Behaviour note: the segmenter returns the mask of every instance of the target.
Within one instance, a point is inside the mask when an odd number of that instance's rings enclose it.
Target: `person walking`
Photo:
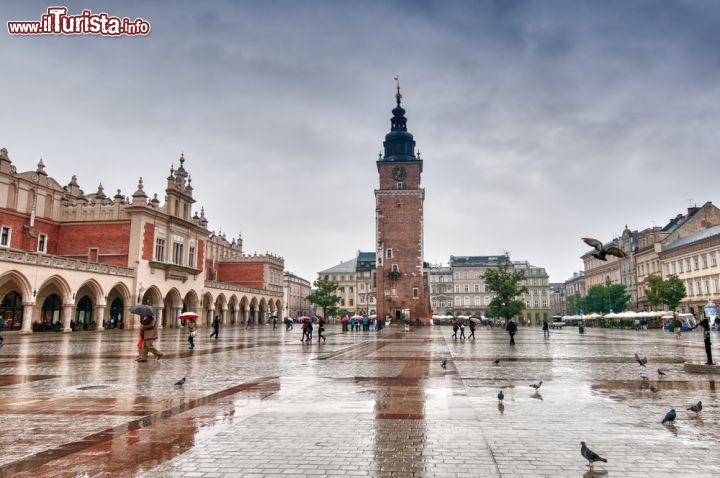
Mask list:
[[[452,338],[456,340],[457,338],[457,333],[459,328],[457,320],[453,318],[451,322],[452,327],[453,331]]]
[[[318,343],[320,343],[320,339],[322,339],[325,343],[326,339],[323,335],[323,333],[325,329],[324,323],[324,319],[319,319],[318,324]]]
[[[459,324],[460,332],[460,338],[461,340],[466,338],[465,335],[465,327],[463,323],[461,323]]]
[[[273,326],[273,330],[275,330],[277,327],[277,323],[278,319],[277,316],[273,316],[272,321]]]
[[[312,336],[313,328],[312,319],[311,319],[306,322],[308,322],[307,331],[307,341],[310,342],[312,341]]]
[[[469,323],[470,334],[468,337],[468,341],[471,337],[474,341],[475,339],[475,327],[476,329],[475,323],[471,319]]]
[[[546,317],[543,321],[542,327],[544,338],[549,338],[549,326],[547,318]]]
[[[164,355],[154,347],[154,341],[158,338],[157,327],[157,320],[152,316],[142,316],[140,321],[142,332],[142,356],[135,360],[142,362],[146,362],[149,351],[154,355],[156,360],[158,360]]]
[[[0,316],[0,333],[3,331],[4,327],[4,320],[3,316]],[[4,344],[4,339],[1,334],[0,337],[0,346],[1,348]]]
[[[303,321],[301,329],[302,333],[301,343],[302,342],[304,342],[307,337],[308,321]]]
[[[187,323],[188,337],[188,341],[190,345],[190,350],[194,349],[195,345],[194,342],[194,338],[196,335],[197,325],[195,320],[188,320]]]
[[[510,345],[513,346],[515,345],[514,336],[517,332],[518,328],[516,323],[512,320],[514,319],[509,319],[506,329],[510,336]]]
[[[220,322],[219,316],[215,316],[215,317],[212,323],[213,331],[208,338],[212,338],[214,336],[216,340],[219,338],[219,334]]]

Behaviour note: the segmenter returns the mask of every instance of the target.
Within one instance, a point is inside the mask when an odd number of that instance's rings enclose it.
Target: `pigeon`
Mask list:
[[[588,466],[591,471],[593,468],[593,463],[597,461],[601,461],[607,463],[606,459],[601,457],[597,454],[588,448],[587,447],[584,441],[581,441],[581,453],[584,458],[588,460]]]
[[[537,384],[530,384],[530,387],[534,388],[537,391],[541,386],[543,382],[542,380]]]
[[[649,381],[649,377],[644,373],[640,373],[640,377],[642,381],[647,382],[645,381]]]
[[[687,409],[687,410],[695,412],[697,415],[702,409],[702,402],[700,401],[698,401],[698,403],[688,408]]]
[[[675,409],[672,409],[668,412],[667,412],[661,423],[664,424],[667,422],[671,422],[672,423],[676,418],[676,413]]]
[[[634,353],[635,357],[640,366],[645,367],[647,363],[647,357],[639,357],[637,353]]]
[[[445,359],[444,358],[441,364],[441,366],[442,368],[446,368],[447,364],[447,360]]]
[[[498,400],[502,401],[504,399],[504,395],[502,390],[500,390],[497,396]]]
[[[498,365],[500,363],[500,359],[497,359],[492,362],[496,365]]]
[[[651,385],[650,388],[651,392],[655,393],[659,390],[658,389],[655,385]]]
[[[603,261],[607,261],[606,256],[609,255],[615,256],[621,258],[626,257],[626,255],[622,250],[617,247],[613,245],[604,248],[602,242],[596,239],[590,238],[581,238],[584,242],[595,249],[595,250],[591,255],[598,259]]]
[[[181,386],[185,384],[186,382],[186,377],[183,377],[183,378],[176,382],[175,385],[177,386]]]
[[[662,369],[657,369],[657,371],[658,375],[662,376],[666,375],[666,371],[665,373]]]

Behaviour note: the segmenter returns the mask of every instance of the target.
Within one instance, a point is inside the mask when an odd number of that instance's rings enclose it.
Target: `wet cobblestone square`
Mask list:
[[[165,354],[162,360],[136,363],[135,332],[118,330],[74,333],[5,334],[5,346],[0,349],[0,417],[4,426],[0,439],[0,477],[224,477],[353,476],[379,477],[562,476],[720,476],[720,410],[717,393],[720,376],[688,373],[683,367],[684,361],[705,361],[701,334],[687,333],[681,338],[659,330],[644,331],[589,329],[582,335],[574,328],[553,332],[547,340],[538,328],[522,328],[512,348],[501,329],[477,329],[475,341],[450,339],[450,327],[388,328],[380,332],[342,332],[339,326],[327,327],[327,343],[300,343],[300,330],[285,331],[262,326],[249,329],[226,327],[216,342],[199,335],[195,351],[189,351],[184,333],[174,329],[162,330],[158,348]],[[609,461],[588,472],[580,452],[580,440]],[[672,425],[659,424],[668,409],[676,408],[678,417]],[[699,415],[685,409],[701,399],[704,408]],[[648,366],[641,369],[632,354],[648,356]],[[500,403],[496,395],[501,388],[506,398]],[[188,379],[183,386],[174,385],[182,376]],[[537,391],[528,385],[544,381]]]

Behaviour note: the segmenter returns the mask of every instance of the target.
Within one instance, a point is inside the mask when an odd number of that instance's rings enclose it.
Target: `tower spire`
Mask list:
[[[393,77],[396,82],[396,94],[395,96],[398,107],[400,107],[401,101],[402,96],[400,92],[399,75],[397,74]]]

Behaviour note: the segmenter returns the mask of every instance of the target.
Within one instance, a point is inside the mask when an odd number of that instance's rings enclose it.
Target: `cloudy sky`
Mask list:
[[[19,171],[33,170],[42,157],[49,175],[66,185],[74,173],[88,194],[102,183],[107,193],[132,194],[141,175],[147,192],[163,196],[170,167],[184,151],[195,190],[196,208],[205,207],[210,229],[235,237],[242,232],[246,253],[271,251],[285,258],[286,269],[313,281],[317,273],[374,246],[374,189],[378,184],[376,163],[394,106],[394,74],[399,74],[409,128],[424,159],[426,261],[446,264],[450,255],[497,255],[509,250],[511,258],[546,267],[552,281],[564,281],[583,268],[579,257],[588,250],[580,236],[611,240],[627,226],[639,230],[664,223],[691,205],[719,201],[718,155],[720,144],[720,3],[707,1],[553,1],[361,1],[98,2],[4,1],[0,7],[4,30],[7,20],[39,20],[49,6],[60,3],[77,15],[84,9],[150,22],[149,36],[112,38],[90,35],[5,36],[0,43],[2,65],[0,139]]]

